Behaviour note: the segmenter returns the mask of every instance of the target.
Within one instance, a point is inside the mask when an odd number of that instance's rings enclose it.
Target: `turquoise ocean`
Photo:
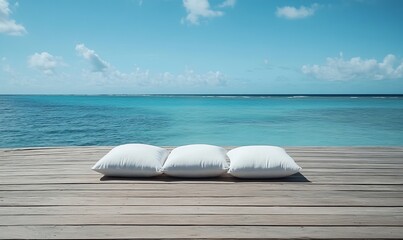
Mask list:
[[[172,146],[197,143],[204,143],[225,146],[233,146],[259,144],[286,146],[403,146],[403,95],[362,95],[358,96],[338,95],[316,95],[312,96],[290,95],[138,95],[94,95],[90,96],[70,95],[0,95],[0,148],[22,147],[69,146],[106,145],[110,146],[128,143],[144,143],[165,146]]]

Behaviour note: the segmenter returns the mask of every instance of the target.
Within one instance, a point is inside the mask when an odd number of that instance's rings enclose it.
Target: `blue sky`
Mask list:
[[[258,94],[317,93],[403,93],[403,1],[380,0],[358,1],[327,1],[201,0],[82,0],[78,1],[52,0],[31,1],[27,0],[0,0],[0,94],[22,93],[75,94],[138,94],[161,93],[254,93]]]

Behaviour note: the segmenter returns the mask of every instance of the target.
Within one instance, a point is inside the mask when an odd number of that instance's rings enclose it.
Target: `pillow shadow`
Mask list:
[[[203,178],[187,178],[173,177],[163,174],[158,176],[152,177],[124,177],[104,176],[100,178],[100,181],[148,181],[159,182],[157,181],[164,182],[183,182],[187,181],[198,182],[235,182],[233,183],[240,182],[302,182],[306,183],[311,181],[304,176],[303,174],[299,173],[294,174],[290,176],[281,178],[263,179],[250,179],[238,178],[234,177],[227,173],[226,173],[217,177]]]

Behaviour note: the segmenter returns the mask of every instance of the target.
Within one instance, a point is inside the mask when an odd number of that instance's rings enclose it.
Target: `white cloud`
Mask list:
[[[276,15],[279,17],[280,17],[292,20],[296,19],[300,19],[308,17],[314,15],[314,14],[319,7],[319,5],[315,3],[309,7],[301,6],[300,8],[292,7],[293,6],[278,7],[276,11]]]
[[[35,69],[42,71],[45,74],[49,75],[54,73],[54,69],[59,66],[60,66],[64,65],[61,59],[62,58],[56,57],[46,52],[41,52],[43,53],[36,53],[28,57],[28,66]]]
[[[77,44],[75,48],[78,54],[88,61],[92,66],[94,72],[100,72],[104,71],[109,68],[110,68],[110,64],[105,61],[98,56],[95,52],[95,51],[88,48],[83,44]]]
[[[221,11],[216,11],[211,9],[208,0],[183,0],[183,4],[188,14],[184,20],[183,18],[181,22],[186,21],[191,24],[196,25],[200,24],[200,18],[209,18],[222,16],[224,13]]]
[[[9,16],[11,14],[11,10],[9,8],[9,2],[8,4],[7,0],[0,0],[0,12],[1,16]]]
[[[186,70],[184,73],[176,75],[175,78],[176,84],[182,85],[201,86],[205,85],[212,86],[222,86],[226,85],[226,81],[224,75],[219,71],[210,71],[206,73],[201,74],[197,73],[193,70]]]
[[[224,2],[219,5],[219,7],[223,8],[228,7],[234,7],[236,3],[236,0],[225,0]]]
[[[27,32],[24,26],[15,22],[15,20],[11,19],[10,16],[12,12],[9,7],[9,4],[7,0],[0,0],[0,33],[4,33],[4,34],[17,36],[25,34]],[[15,4],[16,8],[19,5]]]
[[[136,67],[133,71],[126,73],[120,71],[97,55],[94,50],[89,49],[83,44],[78,44],[76,47],[76,51],[85,59],[91,63],[93,71],[83,70],[83,77],[96,85],[116,85],[117,83],[129,86],[177,86],[177,87],[185,85],[190,86],[221,86],[226,85],[225,76],[219,71],[211,71],[204,73],[198,73],[193,70],[187,70],[182,73],[176,74],[168,72],[160,73],[156,73]]]
[[[219,71],[211,71],[204,73],[199,73],[193,70],[186,70],[182,73],[176,74],[170,72],[156,73],[146,70],[137,67],[134,71],[127,73],[123,73],[113,68],[109,68],[107,71],[101,72],[94,72],[84,71],[84,78],[88,79],[97,85],[117,85],[115,84],[130,86],[143,86],[166,87],[170,86],[176,87],[189,86],[193,87],[202,86],[226,86],[226,81],[225,76]]]
[[[304,74],[311,75],[318,79],[327,80],[372,80],[395,79],[399,79],[403,78],[403,60],[397,61],[395,56],[391,54],[386,55],[381,63],[374,59],[362,59],[359,57],[355,57],[345,61],[341,53],[340,56],[335,58],[326,58],[326,64],[322,65],[304,65],[301,69]]]

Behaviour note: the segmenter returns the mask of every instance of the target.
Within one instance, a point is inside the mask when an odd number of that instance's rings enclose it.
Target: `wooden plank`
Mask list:
[[[131,178],[109,178],[106,180],[116,183],[140,183],[157,184],[155,183],[164,184],[182,183],[203,184],[236,184],[240,182],[260,182],[265,183],[278,182],[292,184],[298,183],[302,184],[310,182],[313,183],[318,183],[331,185],[332,184],[374,184],[403,185],[403,179],[401,175],[391,176],[371,176],[370,178],[366,176],[356,176],[352,175],[348,176],[330,176],[324,175],[322,176],[294,176],[286,178],[265,180],[248,180],[244,179],[242,180],[234,178],[213,178],[208,180],[202,179],[189,179],[171,178],[147,180]],[[8,177],[0,177],[0,185],[5,184],[47,184],[51,182],[59,184],[63,183],[67,184],[78,183],[98,183],[104,179],[97,175],[91,175],[85,176],[79,175],[75,177],[68,177],[74,175],[56,175],[54,176],[31,176],[28,178],[18,176]]]
[[[66,190],[59,189],[57,190],[45,190],[23,191],[9,190],[0,192],[0,199],[19,198],[46,198],[50,197],[57,198],[77,197],[89,198],[93,197],[104,198],[120,197],[139,198],[172,198],[179,197],[183,198],[190,197],[213,197],[228,198],[232,197],[253,198],[277,198],[277,199],[290,197],[307,198],[368,198],[376,198],[380,199],[385,198],[403,198],[403,191],[353,191],[325,189],[321,190],[311,190],[307,189],[291,190],[286,189],[282,190],[267,190],[263,187],[252,189],[237,189],[233,187],[229,187],[229,189],[223,188],[218,189],[201,186],[192,187],[192,189],[187,189],[176,184],[177,188],[170,187],[169,189],[151,189],[145,188],[135,189],[137,188],[122,190],[124,189],[108,189],[76,190],[72,189]]]
[[[400,239],[403,234],[403,228],[399,227],[331,227],[289,227],[285,226],[281,227],[253,226],[176,226],[174,227],[168,226],[90,226],[86,225],[78,226],[0,226],[0,238],[11,239],[28,237],[38,239],[81,239],[85,238],[98,239],[123,239],[170,238],[227,238],[237,239],[241,238],[266,239],[314,238],[340,238],[391,239]]]
[[[193,191],[197,192],[204,191],[209,191],[212,189],[210,184],[197,184],[197,185],[189,183],[171,184],[148,184],[148,182],[128,182],[116,183],[113,181],[104,181],[91,184],[92,183],[62,184],[53,183],[37,184],[6,184],[0,185],[0,191],[50,191],[55,190],[61,193],[65,191],[92,191],[90,192],[107,191],[113,193],[117,191],[133,192],[138,191],[167,191],[175,193],[176,192],[189,192]],[[235,184],[228,184],[224,185],[218,184],[213,187],[218,192],[224,192],[226,191],[243,193],[244,191],[248,192],[259,193],[269,191],[293,191],[298,193],[310,191],[313,195],[314,193],[328,190],[335,191],[343,191],[376,192],[381,195],[386,193],[384,192],[399,192],[403,191],[403,185],[350,185],[346,184],[340,185],[317,184],[313,183],[301,185],[302,184],[291,184],[279,182],[273,182],[269,184],[265,182],[238,182]]]
[[[74,156],[70,156],[65,159],[56,159],[54,155],[53,158],[42,158],[38,159],[32,156],[26,159],[8,158],[1,160],[0,161],[5,164],[9,164],[10,167],[19,166],[41,166],[42,164],[54,166],[55,165],[93,165],[101,158],[75,158]],[[386,157],[369,159],[354,157],[356,158],[328,158],[312,157],[306,158],[300,157],[298,158],[294,157],[294,160],[298,163],[315,163],[321,166],[327,166],[330,164],[348,165],[349,164],[358,164],[362,165],[367,163],[372,164],[394,164],[401,165],[402,163],[403,156],[394,158]]]
[[[1,216],[0,221],[0,226],[18,226],[31,225],[36,226],[41,225],[64,226],[91,225],[119,225],[142,226],[154,225],[163,226],[253,226],[257,225],[262,226],[359,226],[399,226],[403,227],[403,215],[348,215],[303,214],[273,215],[269,214],[265,215],[179,215],[146,215],[108,214],[82,215],[78,214],[76,215],[23,215]]]
[[[241,215],[239,214],[254,215],[281,214],[323,214],[344,215],[348,214],[363,215],[403,215],[403,207],[351,207],[347,206],[335,207],[330,206],[324,207],[289,206],[268,206],[219,206],[180,206],[180,199],[178,199],[178,206],[126,206],[122,205],[110,206],[94,206],[90,205],[86,206],[34,206],[4,207],[0,207],[0,215],[39,215],[37,214],[55,215],[100,214],[98,215],[107,214],[175,214],[184,215],[195,214],[222,215]]]
[[[5,206],[90,206],[106,206],[110,205],[139,206],[226,206],[348,206],[350,207],[355,206],[359,207],[366,206],[390,206],[403,207],[402,197],[376,197],[372,198],[354,197],[322,197],[319,199],[316,197],[301,197],[290,195],[292,197],[236,197],[184,197],[180,196],[172,197],[127,197],[123,196],[95,197],[14,197],[0,198],[0,207]]]
[[[316,198],[326,197],[343,198],[347,197],[372,198],[386,198],[403,197],[403,191],[355,191],[333,190],[329,189],[323,190],[286,190],[267,190],[263,188],[252,190],[247,189],[237,190],[235,188],[225,189],[209,189],[203,186],[197,186],[190,190],[188,190],[178,185],[178,188],[160,189],[134,188],[129,191],[120,189],[95,189],[89,190],[85,189],[81,190],[35,190],[25,191],[13,190],[1,191],[1,198],[18,197],[107,197],[171,197],[243,197],[247,198],[254,197],[262,197],[271,198],[275,197],[279,198],[292,196],[304,198],[311,197],[318,197]]]
[[[362,169],[355,171],[351,169],[344,171],[342,169],[338,170],[333,169],[324,171],[317,169],[313,170],[306,170],[301,171],[301,175],[293,176],[282,180],[286,181],[292,178],[300,178],[305,177],[307,180],[313,177],[322,177],[331,175],[335,175],[334,177],[342,178],[345,177],[358,177],[365,178],[370,175],[383,176],[386,178],[390,178],[403,177],[403,172],[398,172],[392,169],[383,169],[379,171],[362,170]],[[89,170],[65,171],[60,171],[38,170],[34,170],[27,173],[19,171],[9,171],[4,173],[0,173],[0,178],[7,178],[10,180],[14,178],[52,178],[56,177],[73,178],[79,177],[81,178],[102,177],[102,175],[96,173]],[[236,181],[250,181],[254,179],[241,179],[233,177],[229,175],[223,174],[220,178],[221,180]],[[171,181],[178,180],[175,178],[171,178],[164,176],[165,177],[153,178],[147,180],[163,180]],[[131,178],[128,180],[135,180],[135,178]],[[282,179],[277,179],[278,182]],[[270,180],[265,180],[266,183]],[[198,180],[203,181],[202,178]],[[141,179],[146,181],[147,179]]]
[[[316,164],[317,166],[330,167],[328,166],[357,165],[366,168],[380,164],[385,164],[394,165],[401,167],[403,157],[395,158],[386,158],[367,159],[354,158],[348,159],[328,159],[316,158],[310,157],[312,158],[294,158],[297,163],[302,164]],[[30,159],[22,159],[8,158],[5,160],[0,160],[4,164],[10,165],[10,167],[16,167],[33,166],[31,167],[47,166],[70,165],[70,166],[83,165],[88,165],[92,167],[100,158],[87,159],[81,158],[77,159],[72,156],[70,158],[64,159],[59,159],[51,158],[47,159],[43,158],[40,160],[32,160],[36,158]],[[371,164],[367,166],[366,164]]]
[[[52,169],[30,169],[27,172],[15,169],[9,170],[3,168],[3,170],[0,170],[0,177],[15,177],[19,176],[24,177],[36,176],[41,177],[63,176],[70,177],[74,177],[78,175],[83,177],[94,176],[102,176],[100,174],[95,172],[88,168],[70,169],[65,169],[65,168],[56,171]],[[303,169],[300,173],[306,177],[315,176],[323,176],[334,175],[342,177],[343,176],[366,176],[370,175],[385,176],[403,176],[403,172],[397,171],[394,169],[350,169],[316,169]],[[224,174],[221,177],[233,178],[230,175]],[[69,175],[76,175],[74,176],[67,176]]]

